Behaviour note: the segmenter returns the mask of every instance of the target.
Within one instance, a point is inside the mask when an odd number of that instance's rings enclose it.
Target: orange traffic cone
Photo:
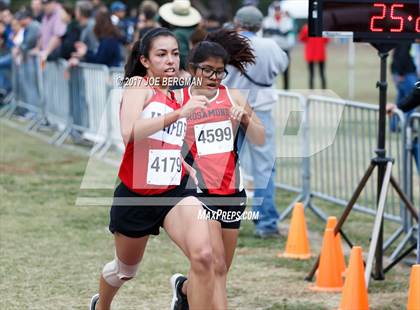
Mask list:
[[[339,265],[338,260],[336,246],[333,229],[329,228],[325,230],[322,247],[321,253],[318,274],[317,272],[316,285],[314,286],[310,286],[310,290],[329,292],[334,292],[341,291],[343,286],[342,272]]]
[[[346,269],[345,257],[344,257],[340,234],[338,233],[335,237],[335,244],[336,254],[337,258],[336,258],[339,265],[339,269],[342,273],[344,276]],[[334,230],[337,224],[337,218],[333,216],[329,217],[328,217],[327,221],[326,228],[327,230],[329,228]]]
[[[369,310],[368,299],[368,295],[365,281],[363,260],[362,253],[362,248],[358,246],[353,247],[351,252],[347,274],[342,295],[341,302],[339,310]]]
[[[308,238],[307,237],[307,232],[305,219],[304,214],[304,207],[302,203],[296,203],[293,210],[292,217],[287,240],[285,252],[283,253],[279,253],[277,257],[282,257],[300,259],[309,259],[311,256]]]
[[[410,283],[408,295],[407,310],[419,310],[420,308],[420,264],[417,264],[412,266],[411,274],[410,279]]]

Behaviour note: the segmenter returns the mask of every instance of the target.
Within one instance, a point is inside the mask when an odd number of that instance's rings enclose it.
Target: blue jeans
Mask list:
[[[10,53],[0,56],[0,89],[4,90],[8,93],[11,89],[11,75],[12,61],[12,57],[11,53]]]
[[[251,160],[245,163],[244,168],[253,177],[255,189],[252,210],[259,213],[259,220],[255,222],[257,231],[268,232],[277,231],[277,223],[279,216],[275,206],[275,140],[274,123],[271,115],[271,111],[254,111],[265,126],[265,144],[261,146],[256,146],[245,139],[243,130],[238,131],[238,143],[240,160]]]

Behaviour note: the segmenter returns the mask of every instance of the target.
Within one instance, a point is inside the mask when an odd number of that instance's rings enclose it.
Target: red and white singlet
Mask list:
[[[229,195],[234,194],[242,190],[241,178],[239,170],[237,149],[236,142],[236,133],[239,126],[239,122],[232,120],[230,116],[230,108],[235,105],[226,86],[222,85],[219,88],[215,97],[210,100],[210,105],[204,110],[195,110],[187,119],[187,132],[184,147],[188,147],[186,162],[194,166],[197,170],[197,175],[199,182],[200,189],[205,193],[219,195]],[[182,90],[183,97],[182,101],[184,105],[191,98],[191,88],[189,87]]]
[[[178,185],[185,174],[184,164],[182,164],[181,149],[184,141],[186,130],[186,118],[181,118],[167,127],[143,139],[136,141],[135,138],[127,144],[119,172],[119,178],[125,185],[133,191],[141,195],[158,195],[174,188]],[[175,99],[171,91],[171,99],[158,90],[153,89],[153,95],[146,103],[144,109],[140,116],[145,119],[157,117],[164,115],[180,108],[181,106]]]

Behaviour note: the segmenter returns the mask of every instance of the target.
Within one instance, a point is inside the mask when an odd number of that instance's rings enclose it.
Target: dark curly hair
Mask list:
[[[189,58],[189,63],[196,64],[204,61],[211,57],[221,57],[225,65],[231,65],[237,68],[242,73],[244,73],[246,65],[255,63],[255,56],[247,38],[239,34],[233,30],[221,29],[221,30],[210,32],[203,41],[197,44],[195,48],[191,51]]]

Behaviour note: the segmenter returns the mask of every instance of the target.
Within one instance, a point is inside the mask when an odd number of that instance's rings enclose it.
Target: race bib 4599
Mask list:
[[[199,124],[194,126],[195,139],[197,148],[198,155],[205,155],[229,152],[233,150],[233,136],[232,125],[231,121],[227,120],[228,121],[215,122],[211,123]]]

